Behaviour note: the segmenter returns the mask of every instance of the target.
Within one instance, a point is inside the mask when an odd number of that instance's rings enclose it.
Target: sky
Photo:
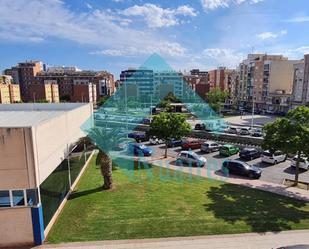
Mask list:
[[[151,54],[157,53],[161,56],[176,70],[188,71],[193,68],[208,70],[221,66],[235,68],[250,53],[282,54],[292,59],[302,59],[304,54],[309,53],[309,0],[303,0],[144,0],[4,0],[0,0],[0,51],[1,55],[0,68],[2,70],[25,60],[39,60],[49,65],[76,66],[81,69],[102,70],[111,71],[118,79],[120,71],[129,68],[139,67]]]

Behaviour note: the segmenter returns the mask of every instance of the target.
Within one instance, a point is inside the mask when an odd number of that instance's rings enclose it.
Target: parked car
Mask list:
[[[164,143],[164,141],[163,140],[156,137],[157,136],[152,136],[151,138],[150,136],[149,142],[150,144],[155,145]]]
[[[267,150],[262,153],[262,158],[261,156],[262,162],[273,164],[275,164],[280,163],[286,161],[287,157],[287,155],[280,151],[275,151],[277,152],[272,153],[268,150]]]
[[[202,140],[184,140],[181,145],[182,149],[186,150],[193,149],[200,149],[202,144],[205,142]]]
[[[225,174],[232,174],[250,177],[250,178],[257,179],[261,177],[262,171],[261,169],[255,166],[248,164],[248,163],[237,160],[227,160],[222,163],[221,171]]]
[[[181,146],[183,141],[181,140],[183,139],[170,139],[172,140],[168,140],[167,145],[167,147],[170,147],[168,148],[172,147],[176,147]]]
[[[205,130],[206,128],[205,124],[203,123],[198,123],[196,124],[194,129],[197,130]]]
[[[252,130],[251,135],[251,136],[256,137],[262,137],[263,136],[263,132],[262,129],[258,128],[256,128]]]
[[[241,129],[240,127],[239,134],[242,135],[250,135],[251,131],[251,128],[249,127],[242,127]]]
[[[181,151],[177,156],[177,161],[179,161],[190,165],[194,165],[202,167],[206,165],[207,159],[201,156],[192,151]]]
[[[261,151],[255,148],[243,148],[239,153],[239,157],[242,159],[247,160],[251,160],[257,158],[259,158],[261,155]]]
[[[137,155],[150,156],[152,155],[152,150],[153,149],[149,148],[143,144],[137,143],[129,143],[128,146],[128,152],[131,154]]]
[[[237,127],[230,126],[226,132],[232,134],[238,134],[239,130]]]
[[[308,157],[304,156],[306,155],[301,155],[300,160],[299,167],[300,169],[309,170],[309,161]],[[297,168],[296,167],[296,165],[298,157],[297,155],[292,159],[291,163],[291,167]]]
[[[224,144],[226,145],[221,146],[219,150],[219,155],[224,156],[230,156],[238,153],[239,152],[239,148],[233,145],[228,144]]]
[[[128,134],[128,138],[132,138],[136,140],[137,142],[141,142],[149,140],[148,139],[148,138],[145,132],[133,132]]]
[[[201,151],[207,153],[217,151],[219,151],[221,145],[215,142],[209,141],[204,142],[201,146]]]

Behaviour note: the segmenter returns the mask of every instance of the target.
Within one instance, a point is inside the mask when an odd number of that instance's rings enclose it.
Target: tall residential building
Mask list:
[[[29,101],[34,102],[44,102],[55,103],[59,103],[59,98],[58,85],[56,84],[33,84],[29,85]]]
[[[233,105],[238,103],[238,97],[237,99],[238,94],[239,82],[239,74],[237,70],[235,69],[226,69],[225,72],[225,79],[226,89],[225,89],[228,93],[229,97],[227,102],[229,102],[226,104],[230,104]]]
[[[12,76],[13,80],[14,83],[19,84],[21,93],[22,100],[24,101],[28,101],[30,96],[29,95],[29,85],[34,83],[35,81],[35,77],[38,73],[42,71],[42,62],[40,61],[25,61],[27,62],[18,63],[17,66],[13,67],[10,69],[5,70],[5,74],[8,74]]]
[[[238,92],[241,105],[247,108],[252,108],[252,104],[254,103],[256,110],[274,110],[273,99],[273,94],[277,98],[280,93],[285,100],[286,95],[292,95],[292,89],[294,70],[294,64],[299,63],[299,60],[289,60],[281,55],[253,54],[249,54],[247,59],[242,62],[239,67],[239,83]],[[286,104],[283,104],[284,109],[287,109]]]
[[[208,71],[208,76],[210,87],[211,89],[216,88],[218,88],[223,91],[226,90],[227,90],[227,83],[226,74],[227,68],[223,67],[219,67],[216,69]]]
[[[73,101],[74,87],[76,84],[76,82],[81,82],[84,84],[92,84],[96,86],[96,98],[103,96],[108,96],[112,95],[115,91],[115,84],[113,75],[108,72],[104,71],[94,71],[80,70],[75,67],[50,67],[45,71],[40,72],[35,78],[37,84],[43,84],[58,84],[59,88],[59,95],[61,99],[68,101]]]
[[[308,83],[309,78],[308,73],[309,75],[309,55],[305,55],[303,61],[294,65],[294,75],[293,84],[292,105],[294,106],[305,105],[309,105],[309,88]]]

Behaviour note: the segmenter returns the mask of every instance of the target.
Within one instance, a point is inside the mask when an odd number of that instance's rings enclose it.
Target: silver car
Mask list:
[[[221,145],[218,144],[218,143],[210,141],[206,141],[208,142],[204,142],[201,146],[201,151],[207,153],[213,152],[215,151],[219,151]]]
[[[205,166],[207,162],[206,158],[199,155],[192,151],[181,151],[177,156],[177,162],[180,162],[185,163],[191,165],[195,165],[201,167]]]

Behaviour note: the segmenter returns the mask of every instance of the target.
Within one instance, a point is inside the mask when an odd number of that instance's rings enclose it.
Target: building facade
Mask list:
[[[42,71],[42,65],[43,65],[41,61],[25,61],[27,62],[18,63],[17,66],[10,68],[12,69],[5,70],[4,74],[8,74],[12,76],[13,80],[14,83],[19,84],[20,88],[21,96],[22,100],[25,102],[29,101],[30,97],[29,86],[35,82],[35,77],[38,73]]]
[[[277,111],[277,106],[273,104],[272,97],[273,95],[278,96],[280,93],[285,100],[286,95],[291,95],[293,87],[294,65],[300,62],[299,60],[289,60],[281,55],[253,54],[249,54],[247,59],[242,62],[239,66],[239,83],[237,90],[240,107],[251,110],[253,105],[256,111]]]
[[[29,101],[34,102],[44,102],[55,103],[59,103],[59,95],[58,84],[52,83],[46,83],[44,84],[30,84],[29,87]]]
[[[10,248],[16,245],[31,244],[41,244],[50,229],[70,191],[83,170],[85,164],[91,153],[83,150],[84,146],[75,146],[76,142],[85,135],[80,127],[92,116],[92,104],[62,103],[60,104],[26,104],[0,105],[0,135],[1,139],[0,148],[0,218],[1,222],[0,231],[0,245]]]

